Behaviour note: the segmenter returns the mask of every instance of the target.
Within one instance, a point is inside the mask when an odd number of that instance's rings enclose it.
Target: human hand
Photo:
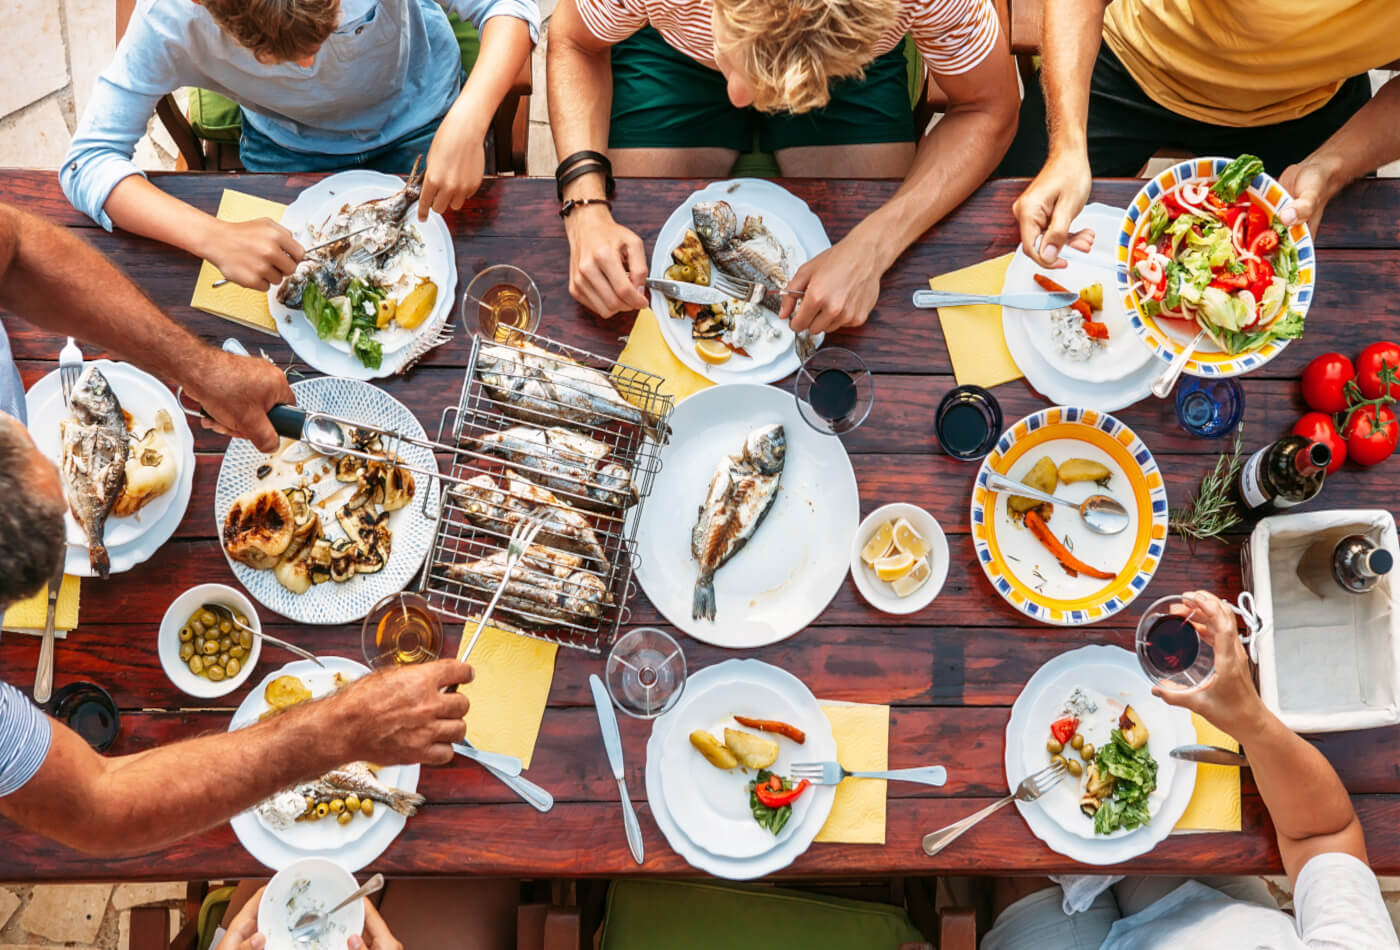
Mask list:
[[[454,107],[443,120],[434,136],[427,157],[427,164],[417,210],[419,221],[426,221],[431,210],[443,215],[449,209],[458,210],[479,188],[484,175],[484,131],[478,131],[468,119]]]
[[[793,332],[806,330],[814,334],[863,325],[876,304],[886,263],[875,250],[853,231],[846,238],[804,263],[794,274],[785,289],[779,313],[779,319],[789,319]]]
[[[1302,162],[1294,164],[1285,169],[1279,180],[1281,185],[1294,200],[1280,210],[1279,218],[1282,223],[1290,227],[1300,221],[1306,222],[1311,231],[1316,235],[1326,205],[1339,189],[1341,185],[1325,161],[1312,156]]]
[[[257,931],[257,912],[266,887],[258,890],[244,905],[231,923],[215,950],[263,950],[266,945],[266,937]],[[376,907],[367,898],[363,902],[365,919],[362,935],[350,935],[347,942],[348,950],[403,950],[403,945],[391,934]]]
[[[390,932],[381,915],[369,900],[365,898],[365,922],[362,936],[350,935],[348,942],[349,950],[403,950],[403,945]]]
[[[1214,649],[1214,670],[1202,684],[1184,689],[1159,684],[1153,687],[1152,693],[1170,704],[1190,709],[1237,738],[1245,732],[1245,725],[1264,708],[1253,682],[1249,657],[1240,638],[1236,615],[1220,598],[1209,592],[1197,591],[1183,594],[1183,604],[1172,607],[1173,614],[1187,618],[1203,641]]]
[[[363,760],[385,764],[447,764],[455,755],[452,744],[464,741],[466,733],[464,718],[469,709],[469,700],[454,687],[471,682],[474,674],[470,665],[453,659],[442,659],[433,662],[380,671],[362,677],[311,709],[324,704],[324,725],[343,747],[343,761]]]
[[[1069,230],[1075,217],[1084,209],[1092,186],[1092,176],[1087,155],[1083,151],[1066,153],[1050,159],[1013,204],[1013,212],[1018,222],[1024,252],[1041,267],[1062,268],[1068,264],[1059,254],[1066,244],[1087,252],[1092,247],[1093,231],[1086,229],[1071,234]]]
[[[649,270],[644,244],[635,233],[617,223],[606,205],[589,205],[575,208],[564,222],[570,245],[570,293],[578,302],[603,317],[646,307],[649,302],[642,290]]]
[[[212,347],[205,347],[205,356],[189,380],[181,380],[181,385],[204,409],[213,420],[201,420],[206,427],[251,441],[261,452],[273,452],[279,444],[279,437],[268,418],[268,411],[278,404],[294,405],[296,400],[281,369],[265,359],[232,354]]]
[[[291,274],[304,256],[304,250],[289,230],[266,217],[248,221],[234,222],[215,220],[212,232],[204,243],[203,256],[213,264],[225,278],[250,289],[264,291]]]

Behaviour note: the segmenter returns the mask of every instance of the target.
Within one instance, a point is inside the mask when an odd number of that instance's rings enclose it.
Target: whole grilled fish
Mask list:
[[[362,799],[367,798],[383,803],[398,813],[411,817],[426,800],[424,796],[392,787],[380,781],[366,762],[353,762],[323,775],[317,780],[297,786],[298,792],[313,799],[317,803],[337,798],[344,799],[347,794],[352,792]]]
[[[542,545],[551,545],[583,555],[593,560],[604,572],[611,567],[592,525],[582,516],[547,490],[508,471],[505,490],[501,490],[492,476],[487,474],[479,475],[452,489],[452,493],[465,510],[468,521],[503,536],[508,536],[520,523],[538,513],[544,520],[536,541]]]
[[[603,462],[611,450],[605,443],[562,427],[543,429],[520,425],[476,439],[476,444],[480,451],[501,457],[516,464],[524,477],[545,487],[565,494],[571,504],[594,510],[627,507],[635,503],[637,499],[628,468],[617,463]]]
[[[613,602],[603,581],[593,573],[579,569],[583,559],[579,556],[532,545],[512,571],[497,607],[531,626],[548,626],[550,621],[578,622],[599,618],[603,607]],[[449,577],[489,594],[499,585],[505,569],[507,552],[503,550],[469,563],[442,565]]]
[[[760,284],[765,288],[764,305],[777,310],[781,302],[781,292],[791,278],[784,267],[782,247],[762,223],[762,218],[747,216],[741,229],[734,209],[725,201],[697,202],[691,209],[694,227],[704,249],[714,263],[731,276]]]
[[[643,427],[653,439],[662,440],[661,422],[653,413],[645,412],[622,397],[607,374],[527,343],[520,347],[492,344],[483,345],[478,352],[476,371],[483,383],[512,415],[527,422],[557,423],[561,421],[596,426],[619,420]]]
[[[110,561],[104,542],[105,523],[125,485],[125,468],[129,453],[129,441],[121,406],[107,379],[95,365],[89,364],[73,388],[69,405],[71,416],[60,422],[60,440],[62,449],[61,472],[68,502],[73,515],[87,536],[92,570],[103,579],[109,575]]]
[[[745,545],[758,528],[775,500],[784,466],[786,450],[785,432],[780,424],[757,428],[747,436],[741,452],[724,458],[715,471],[692,533],[692,555],[701,567],[694,590],[692,618],[714,620],[716,607],[713,574]]]

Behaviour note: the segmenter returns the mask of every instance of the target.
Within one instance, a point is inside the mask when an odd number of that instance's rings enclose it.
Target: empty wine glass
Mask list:
[[[1244,409],[1244,393],[1239,383],[1233,378],[1219,379],[1187,376],[1176,386],[1175,405],[1178,422],[1187,433],[1205,438],[1218,438],[1232,431],[1241,420]]]
[[[812,428],[824,434],[838,435],[856,428],[866,419],[873,405],[873,377],[861,359],[852,351],[838,347],[823,347],[801,364],[795,377],[794,393],[800,415]]]
[[[679,699],[686,679],[686,665],[682,649],[671,636],[656,628],[643,627],[632,630],[618,639],[606,660],[605,681],[612,700],[624,713],[639,719],[652,719],[662,714]]]
[[[464,292],[461,307],[461,320],[468,333],[476,332],[484,338],[498,342],[513,342],[522,335],[535,333],[541,323],[542,301],[538,287],[526,272],[512,265],[500,264],[488,267],[475,275]]]

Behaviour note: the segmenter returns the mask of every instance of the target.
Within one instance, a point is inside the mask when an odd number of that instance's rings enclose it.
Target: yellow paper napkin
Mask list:
[[[1002,309],[994,304],[956,307],[941,307],[937,310],[958,385],[973,384],[988,388],[1023,377],[1006,346],[1002,325]],[[1001,292],[1012,254],[1008,254],[933,278],[929,282],[931,289],[966,293],[997,294]]]
[[[823,711],[831,723],[837,746],[838,759],[845,768],[852,771],[884,770],[888,768],[889,707],[880,705],[822,702]],[[886,824],[886,780],[848,778],[837,787],[830,816],[814,840],[821,842],[885,844]]]
[[[48,585],[31,597],[13,604],[5,611],[0,627],[9,630],[32,630],[40,633],[46,624],[48,600]],[[60,588],[55,611],[55,630],[66,631],[76,629],[78,622],[80,595],[80,577],[64,575]]]
[[[619,363],[664,377],[659,387],[661,393],[672,397],[676,405],[692,394],[715,384],[703,376],[694,372],[674,355],[660,332],[657,316],[649,309],[642,309],[638,314],[632,331],[618,359]]]
[[[1238,831],[1242,830],[1240,768],[1236,767],[1198,763],[1193,796],[1185,812],[1175,827],[1174,832],[1195,832]],[[1220,746],[1236,751],[1240,748],[1238,742],[1203,718],[1193,713],[1192,718],[1199,744]]]
[[[232,283],[214,288],[213,283],[224,276],[209,261],[202,261],[190,306],[226,318],[245,326],[279,336],[275,322],[270,312],[265,292],[251,290]],[[277,202],[228,189],[224,189],[217,214],[220,220],[239,222],[265,217],[279,222],[287,206]]]
[[[557,645],[533,637],[507,632],[487,625],[468,659],[474,670],[473,681],[458,688],[470,699],[471,707],[466,717],[468,741],[479,749],[519,757],[524,768],[529,768],[553,678]],[[468,643],[468,634],[475,631],[476,621],[469,621],[457,651],[459,658]]]

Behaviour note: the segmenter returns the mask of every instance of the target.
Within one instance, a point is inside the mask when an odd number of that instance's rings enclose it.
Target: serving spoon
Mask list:
[[[1129,514],[1126,508],[1114,498],[1104,494],[1093,494],[1082,502],[1076,503],[1042,492],[995,472],[990,472],[987,481],[987,486],[991,491],[1009,493],[1047,503],[1077,509],[1088,529],[1098,534],[1111,535],[1121,533],[1129,524]]]
[[[324,668],[324,663],[311,652],[289,642],[261,632],[239,622],[230,608],[222,604],[208,602],[201,605],[202,609],[210,611],[222,619],[229,620],[236,628],[249,632],[254,638],[259,638],[298,656],[311,661],[317,665]]]
[[[383,873],[377,873],[363,885],[329,911],[320,913],[305,912],[300,916],[288,935],[298,944],[306,944],[322,935],[328,926],[331,915],[355,901],[381,890],[385,882]]]

